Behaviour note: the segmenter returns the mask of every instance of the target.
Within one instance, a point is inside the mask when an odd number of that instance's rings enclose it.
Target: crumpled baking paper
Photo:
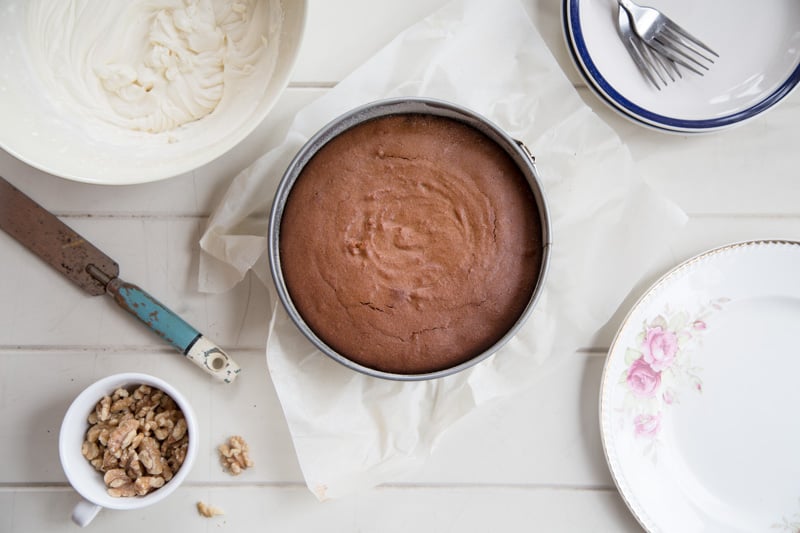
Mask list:
[[[450,427],[488,401],[509,396],[531,386],[552,361],[571,356],[575,350],[591,344],[592,335],[609,320],[628,293],[653,264],[662,243],[686,221],[683,212],[649,188],[637,174],[630,154],[617,135],[582,102],[517,0],[455,0],[401,34],[328,93],[298,113],[283,142],[236,177],[211,219],[201,241],[200,288],[206,291],[222,291],[238,283],[250,268],[264,281],[270,293],[273,312],[266,349],[269,371],[285,414],[305,481],[319,499],[333,498],[407,475],[429,455],[439,438]],[[421,382],[395,382],[365,376],[343,367],[316,350],[294,327],[275,295],[266,260],[267,218],[274,192],[286,166],[305,141],[329,121],[351,109],[377,99],[405,96],[424,96],[448,100],[477,111],[526,144],[535,155],[551,213],[553,241],[550,269],[539,303],[521,331],[495,355],[471,369],[443,379]]]

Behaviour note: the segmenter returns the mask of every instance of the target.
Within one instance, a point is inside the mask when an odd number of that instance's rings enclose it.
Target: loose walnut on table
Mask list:
[[[249,447],[246,441],[240,436],[233,436],[228,439],[228,442],[219,446],[218,449],[222,466],[232,475],[238,475],[244,470],[255,465],[249,456]]]
[[[215,516],[224,515],[224,511],[218,507],[211,505],[205,503],[199,500],[196,505],[199,513],[200,514],[205,517],[210,518]]]

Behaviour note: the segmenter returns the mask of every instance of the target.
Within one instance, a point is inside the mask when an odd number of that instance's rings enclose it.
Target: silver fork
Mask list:
[[[676,76],[682,78],[681,74],[672,60],[663,57],[648,47],[632,30],[628,11],[620,3],[618,11],[618,30],[623,43],[640,72],[655,88],[659,90],[668,84],[667,77],[672,82],[676,81]]]
[[[654,8],[641,6],[630,0],[618,0],[618,4],[629,13],[632,26],[634,31],[651,49],[670,61],[702,76],[719,56],[715,51],[681,27],[662,13]]]

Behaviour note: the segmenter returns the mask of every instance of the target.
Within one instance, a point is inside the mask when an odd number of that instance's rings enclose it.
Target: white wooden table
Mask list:
[[[270,116],[249,138],[223,157],[191,173],[153,184],[118,187],[89,186],[46,175],[0,151],[0,174],[35,198],[120,263],[123,278],[142,286],[227,349],[247,369],[234,386],[215,385],[106,298],[88,297],[0,231],[0,532],[75,531],[68,517],[79,496],[67,485],[58,460],[57,439],[61,419],[70,401],[83,387],[102,376],[123,371],[141,371],[165,377],[188,395],[199,417],[202,439],[198,459],[187,481],[172,497],[144,511],[102,511],[90,528],[113,532],[226,530],[235,531],[641,531],[616,491],[603,457],[597,419],[597,397],[605,353],[624,312],[624,306],[596,336],[591,346],[558,356],[568,361],[547,383],[508,402],[494,405],[448,433],[427,465],[406,478],[348,498],[321,503],[306,489],[265,363],[264,350],[268,316],[265,290],[253,276],[228,293],[210,296],[197,292],[198,242],[209,215],[235,174],[278,141],[295,112],[330,88],[401,31],[444,4],[446,0],[338,0],[311,0],[306,36],[292,82]],[[702,137],[671,136],[643,129],[613,114],[586,89],[567,57],[559,22],[559,1],[522,0],[542,35],[585,101],[614,128],[630,148],[643,176],[659,191],[679,204],[691,217],[686,229],[667,246],[673,256],[641,281],[640,291],[675,263],[710,247],[753,238],[800,239],[800,94],[794,93],[775,110],[739,128]],[[227,436],[240,433],[249,441],[256,466],[235,479],[219,469],[215,449]],[[209,519],[199,516],[194,506],[198,499],[223,508],[226,515]]]

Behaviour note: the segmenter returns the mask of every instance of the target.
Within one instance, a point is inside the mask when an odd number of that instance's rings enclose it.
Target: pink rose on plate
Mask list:
[[[651,438],[656,436],[659,432],[661,419],[661,412],[654,414],[643,414],[637,415],[634,419],[634,432],[637,437],[646,437]]]
[[[627,375],[626,381],[633,393],[640,397],[645,398],[653,397],[660,386],[661,380],[660,372],[654,371],[650,364],[648,364],[642,356],[632,363]]]
[[[669,367],[673,362],[678,350],[678,345],[677,336],[674,332],[664,330],[661,326],[647,327],[644,343],[643,358],[650,366],[654,371],[659,372]]]

